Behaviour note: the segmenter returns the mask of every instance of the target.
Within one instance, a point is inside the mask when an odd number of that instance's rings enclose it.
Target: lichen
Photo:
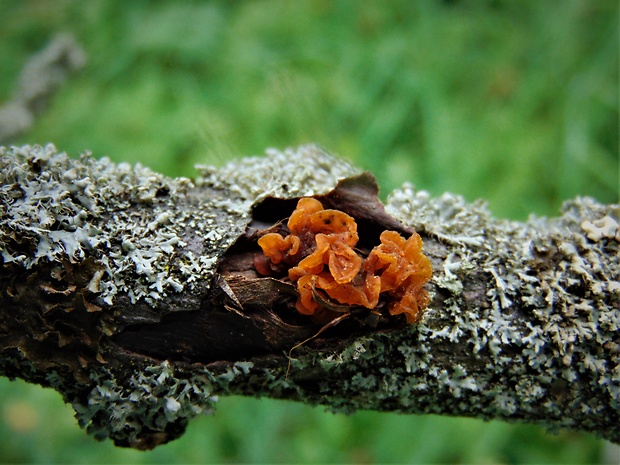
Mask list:
[[[462,347],[471,347],[474,356],[488,357],[493,364],[477,374],[474,385],[467,376],[457,382],[467,391],[475,386],[476,398],[487,396],[488,416],[495,416],[494,407],[507,417],[517,412],[521,415],[533,410],[537,402],[542,402],[568,426],[572,417],[561,413],[572,410],[595,409],[595,393],[607,398],[616,416],[620,407],[619,358],[611,346],[618,343],[620,262],[617,220],[620,215],[620,205],[605,206],[590,198],[579,198],[564,205],[561,217],[554,219],[532,218],[525,224],[492,219],[483,203],[468,204],[460,197],[447,194],[436,199],[407,185],[391,194],[386,210],[405,223],[450,246],[451,254],[444,263],[444,269],[435,271],[433,282],[450,293],[443,315],[437,315],[429,326],[421,325],[418,344],[399,348],[406,358],[405,371],[433,376],[425,367],[433,366],[433,346],[442,341]],[[485,283],[488,306],[469,308],[464,290],[471,292],[471,275],[477,270]],[[577,378],[586,381],[582,395],[573,398],[570,405],[563,405],[558,394]],[[453,388],[454,378],[441,378],[438,371],[433,387]],[[501,397],[494,391],[501,386]]]
[[[618,340],[619,310],[620,253],[614,224],[620,216],[620,205],[606,206],[586,197],[565,203],[562,216],[556,219],[532,218],[525,224],[493,219],[482,202],[469,204],[461,197],[448,194],[434,199],[407,186],[388,197],[387,211],[428,238],[449,246],[443,269],[436,270],[431,282],[444,294],[441,310],[430,305],[426,317],[416,326],[396,334],[376,334],[356,338],[348,347],[319,353],[305,346],[292,354],[290,378],[278,381],[279,393],[293,392],[306,403],[325,405],[331,411],[348,413],[361,409],[474,416],[479,418],[537,422],[554,432],[561,427],[591,431],[617,441],[619,436],[613,429],[620,416],[620,345]],[[305,391],[302,386],[312,382],[316,389]],[[268,392],[272,385],[255,386]]]
[[[482,202],[467,203],[462,197],[448,194],[436,198],[407,184],[389,196],[386,211],[422,235],[426,252],[436,265],[431,283],[435,294],[420,324],[397,332],[368,334],[328,350],[318,350],[310,343],[292,352],[290,376],[284,358],[240,362],[207,367],[154,362],[128,380],[117,378],[116,372],[102,364],[90,380],[93,386],[86,396],[71,399],[81,424],[99,436],[111,436],[121,441],[137,441],[145,429],[158,431],[201,413],[212,412],[217,394],[245,394],[292,398],[342,412],[367,409],[433,413],[540,422],[550,428],[567,427],[601,432],[602,425],[617,425],[620,417],[620,296],[619,205],[603,205],[587,197],[566,203],[559,219],[531,218],[526,224],[493,219]],[[155,304],[171,292],[187,292],[211,278],[221,255],[247,227],[253,205],[268,196],[287,198],[310,196],[331,191],[339,178],[354,174],[357,170],[311,146],[283,152],[268,151],[268,157],[247,158],[219,169],[202,167],[197,180],[169,179],[140,166],[118,165],[86,155],[72,162],[54,146],[1,149],[2,165],[0,173],[0,240],[3,262],[32,268],[42,261],[81,260],[88,254],[106,265],[106,272],[92,283],[104,303],[114,302],[120,293]],[[620,440],[610,426],[606,437]],[[435,256],[429,246],[446,254]],[[49,384],[60,383],[50,374]]]
[[[166,431],[170,424],[185,424],[190,419],[198,415],[212,415],[219,397],[215,393],[223,390],[240,374],[247,375],[252,367],[250,362],[237,363],[218,373],[202,368],[184,369],[165,361],[159,364],[151,365],[127,379],[118,379],[114,372],[102,366],[90,375],[95,387],[83,398],[69,399],[76,412],[78,423],[97,439],[112,438],[120,444],[135,445],[150,434]]]
[[[184,178],[171,180],[140,165],[114,164],[107,158],[96,160],[88,154],[82,155],[79,160],[73,160],[50,144],[44,147],[34,146],[0,148],[2,163],[0,197],[6,213],[0,221],[0,241],[3,263],[16,263],[28,270],[43,261],[53,263],[66,258],[72,262],[78,262],[91,255],[105,265],[107,272],[97,284],[101,302],[111,304],[117,292],[127,292],[133,301],[142,298],[150,300],[165,296],[168,289],[182,290],[182,283],[166,270],[167,261],[181,242],[176,225],[186,219],[181,209],[170,211],[171,196],[185,194],[192,183]],[[145,215],[139,206],[148,204],[152,206],[153,216]]]
[[[334,188],[338,180],[361,172],[345,161],[331,156],[315,145],[307,145],[281,151],[271,148],[266,150],[266,157],[248,157],[230,162],[221,167],[197,165],[200,175],[196,180],[197,185],[227,190],[233,197],[229,205],[247,213],[247,206],[267,197],[290,198],[311,196],[327,192]]]
[[[87,152],[75,161],[49,143],[45,146],[0,147],[0,203],[3,213],[0,219],[0,247],[3,264],[15,263],[29,270],[41,262],[56,262],[64,258],[76,263],[88,256],[96,257],[105,267],[106,273],[98,282],[99,302],[111,306],[119,294],[126,294],[132,302],[144,300],[153,306],[171,293],[193,290],[196,284],[210,282],[222,254],[244,231],[251,214],[251,207],[259,199],[269,195],[293,196],[328,192],[343,177],[356,171],[349,165],[330,158],[314,146],[301,147],[296,151],[267,150],[267,157],[250,157],[220,168],[200,167],[200,174],[194,182],[187,178],[171,179],[140,165],[114,164],[107,158],[95,159]]]

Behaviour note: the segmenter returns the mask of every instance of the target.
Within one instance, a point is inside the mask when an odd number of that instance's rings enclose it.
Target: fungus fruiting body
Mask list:
[[[364,308],[372,312],[386,307],[390,315],[404,314],[408,323],[413,323],[419,320],[428,301],[428,295],[423,287],[432,275],[430,261],[422,252],[422,239],[415,232],[406,240],[396,231],[385,231],[379,236],[380,243],[367,253],[356,249],[359,238],[355,219],[342,211],[324,208],[320,201],[313,198],[301,198],[287,223],[288,231],[264,233],[257,241],[264,255],[258,255],[254,260],[257,271],[263,275],[285,273],[290,281],[296,284],[299,297],[295,306],[299,313],[312,316],[318,320],[329,320],[354,308]]]

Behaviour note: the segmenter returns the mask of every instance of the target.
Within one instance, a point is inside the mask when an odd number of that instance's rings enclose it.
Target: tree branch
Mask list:
[[[527,422],[588,432],[620,443],[620,343],[618,329],[620,320],[619,205],[602,205],[586,197],[565,203],[561,217],[521,223],[492,219],[481,202],[471,204],[449,193],[435,199],[407,185],[391,194],[384,210],[370,198],[376,195],[371,177],[311,146],[283,152],[269,151],[265,158],[246,158],[219,169],[202,167],[196,180],[167,178],[144,167],[93,159],[87,154],[73,161],[50,145],[44,147],[0,148],[0,243],[2,250],[0,329],[0,374],[56,388],[75,409],[79,423],[98,438],[111,437],[117,445],[148,449],[180,436],[191,416],[213,412],[219,395],[236,394],[282,398],[323,405],[339,413],[360,409],[453,415]],[[360,224],[360,241],[374,239],[382,227],[419,231],[435,274],[427,287],[433,298],[421,323],[409,327],[399,319],[379,317],[374,323],[351,317],[290,352],[295,345],[317,333],[322,326],[294,312],[295,290],[284,280],[259,276],[248,263],[259,250],[251,233],[286,218],[302,196],[317,196],[354,216]]]
[[[85,53],[70,34],[59,34],[50,41],[45,48],[30,58],[20,73],[18,84],[10,100],[0,106],[0,143],[5,143],[27,131],[33,125],[36,118],[47,106],[51,98],[58,90],[68,76],[83,67],[86,61]]]

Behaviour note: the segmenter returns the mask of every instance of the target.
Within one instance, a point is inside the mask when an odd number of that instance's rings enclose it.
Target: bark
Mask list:
[[[492,219],[482,202],[470,203],[449,193],[435,199],[409,185],[391,193],[384,209],[378,202],[373,178],[311,146],[241,160],[217,169],[202,166],[196,179],[169,179],[139,165],[117,164],[85,154],[74,161],[51,145],[0,149],[0,244],[2,248],[0,328],[0,373],[57,389],[74,408],[80,425],[100,439],[111,437],[117,445],[148,449],[180,436],[192,416],[213,412],[219,395],[246,395],[290,399],[324,406],[335,412],[352,412],[358,409],[453,415],[541,424],[552,430],[564,428],[593,433],[616,443],[620,442],[620,338],[619,205],[603,205],[587,197],[565,203],[560,218],[532,218],[525,223]],[[420,233],[433,267],[429,306],[419,324],[406,325],[404,319],[352,309],[350,317],[327,329],[294,311],[296,289],[282,277],[263,277],[254,272],[253,257],[259,253],[255,233],[288,217],[302,196],[315,196],[328,206],[345,211],[358,220],[361,248],[372,246],[382,229]]]

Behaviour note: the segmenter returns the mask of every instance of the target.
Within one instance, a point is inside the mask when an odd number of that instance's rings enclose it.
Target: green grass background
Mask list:
[[[87,68],[66,83],[31,130],[12,144],[52,142],[74,156],[85,150],[120,161],[140,162],[169,175],[192,176],[194,163],[221,164],[236,157],[263,153],[266,147],[282,148],[314,141],[376,174],[384,195],[407,180],[436,195],[449,190],[470,199],[485,198],[496,216],[523,220],[529,214],[556,215],[563,199],[589,194],[606,203],[619,201],[618,8],[617,0],[326,1],[285,0],[254,1],[0,0],[0,102],[9,98],[23,63],[57,32],[72,32],[88,53]],[[575,433],[548,434],[538,427],[462,419],[361,412],[347,418],[295,403],[239,398],[222,399],[215,416],[195,419],[182,439],[146,453],[115,448],[110,442],[97,443],[78,428],[71,411],[55,392],[4,379],[0,380],[0,462],[73,463],[320,462],[388,463],[398,462],[503,463],[600,463],[606,442]]]

